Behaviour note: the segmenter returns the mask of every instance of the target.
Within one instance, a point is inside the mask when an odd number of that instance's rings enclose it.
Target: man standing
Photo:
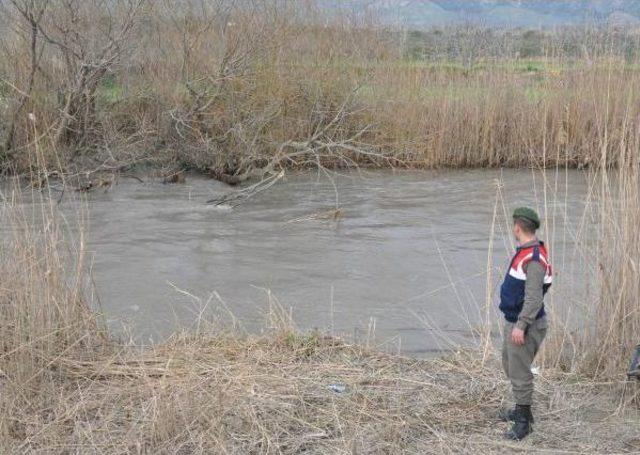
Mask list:
[[[500,412],[501,420],[513,422],[513,426],[506,434],[508,439],[521,440],[532,432],[533,417],[531,407],[533,399],[534,379],[531,368],[534,359],[545,337],[548,326],[543,299],[552,282],[552,270],[544,243],[537,239],[536,232],[540,225],[540,219],[533,209],[523,207],[515,210],[513,216],[513,232],[518,244],[516,252],[510,263],[506,277],[501,287],[499,307],[506,319],[503,336],[502,361],[504,370],[511,383],[516,405],[514,409]]]

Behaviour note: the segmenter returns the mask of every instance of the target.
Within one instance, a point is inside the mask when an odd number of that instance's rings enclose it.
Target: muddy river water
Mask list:
[[[158,342],[179,327],[193,327],[200,315],[208,318],[231,311],[244,330],[258,331],[265,327],[269,305],[269,293],[291,315],[300,329],[315,329],[361,340],[368,339],[411,355],[428,355],[458,343],[477,343],[473,329],[486,318],[486,302],[491,302],[489,316],[494,326],[498,320],[493,303],[512,245],[505,213],[518,205],[532,205],[545,212],[549,225],[541,235],[550,241],[557,274],[550,306],[579,299],[576,290],[581,268],[573,239],[584,207],[588,176],[578,172],[480,171],[350,173],[331,180],[313,173],[291,175],[234,209],[205,205],[205,201],[231,189],[215,181],[189,175],[185,184],[166,185],[123,179],[109,191],[97,191],[89,196],[89,247],[97,298],[113,331],[128,334],[139,342]],[[323,215],[337,206],[342,210],[338,220]],[[492,231],[497,200],[497,219]]]

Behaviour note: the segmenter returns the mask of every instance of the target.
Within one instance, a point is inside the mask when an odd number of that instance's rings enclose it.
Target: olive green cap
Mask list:
[[[540,219],[536,211],[528,207],[520,207],[515,209],[513,216],[514,219],[521,218],[531,221],[535,226],[536,229],[540,228],[541,222],[540,224]]]

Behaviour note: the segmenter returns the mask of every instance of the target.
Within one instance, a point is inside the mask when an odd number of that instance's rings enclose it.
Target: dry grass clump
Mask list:
[[[256,338],[213,335],[197,339],[180,339],[150,351],[122,353],[90,362],[80,362],[73,358],[61,358],[54,364],[58,373],[49,390],[36,391],[27,398],[31,406],[1,414],[8,428],[3,439],[6,452],[141,453],[503,453],[508,450],[584,453],[632,453],[640,450],[640,440],[635,430],[640,422],[639,414],[622,404],[633,401],[634,389],[617,380],[607,383],[582,382],[545,371],[538,381],[537,432],[523,444],[508,443],[501,438],[507,424],[496,422],[495,415],[509,389],[500,375],[497,361],[483,366],[471,352],[437,360],[416,360],[383,354],[314,335],[304,336],[289,331]],[[7,393],[22,389],[8,378],[4,386]],[[330,385],[344,386],[344,392],[331,390]]]
[[[3,237],[0,243],[0,283],[0,349],[2,361],[18,368],[11,372],[20,372],[19,378],[26,387],[30,380],[47,368],[47,364],[53,356],[85,351],[106,336],[101,330],[94,314],[84,302],[87,280],[84,258],[84,238],[81,234],[77,243],[69,236],[66,227],[58,217],[53,204],[37,197],[37,202],[29,208],[20,208],[22,198],[12,191],[12,200],[3,199],[0,208],[3,232]]]
[[[50,204],[41,199],[29,208],[19,209],[22,198],[11,192],[11,200],[3,199],[0,208],[3,233],[0,250],[0,405],[2,416],[0,420],[0,440],[9,440],[11,434],[20,438],[27,430],[15,416],[38,411],[59,393],[57,382],[59,375],[55,366],[58,359],[69,357],[90,359],[105,347],[106,334],[101,330],[96,316],[84,302],[86,270],[82,260],[83,237],[76,245],[69,236],[62,235],[65,230]]]

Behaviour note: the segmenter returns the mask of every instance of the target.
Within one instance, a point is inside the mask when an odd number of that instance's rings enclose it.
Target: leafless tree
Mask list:
[[[19,29],[25,36],[29,44],[29,57],[30,61],[27,79],[23,88],[17,87],[18,81],[10,86],[17,95],[8,122],[0,150],[4,158],[13,149],[16,124],[24,108],[32,93],[42,51],[42,47],[40,31],[40,25],[49,5],[49,0],[10,0],[10,3],[24,20],[24,24],[18,24]],[[7,17],[5,9],[5,17]]]
[[[28,41],[30,61],[28,76],[25,81],[16,81],[12,85],[17,94],[2,144],[5,155],[13,150],[16,125],[24,114],[24,109],[39,78],[46,82],[48,91],[58,94],[59,103],[56,123],[52,127],[52,144],[56,146],[64,144],[82,144],[88,137],[95,125],[95,98],[97,89],[105,76],[134,45],[129,39],[148,0],[11,0],[4,13],[17,22],[15,29],[22,41]]]
[[[83,139],[89,130],[95,115],[95,94],[99,84],[111,67],[115,65],[130,43],[127,42],[143,7],[147,0],[126,0],[109,3],[105,0],[58,0],[59,6],[58,13],[47,30],[41,29],[46,41],[60,53],[66,70],[67,80],[63,88],[64,102],[60,114],[60,122],[53,141],[56,146],[71,136],[76,140]],[[92,16],[97,12],[104,12],[104,16],[97,18],[101,23],[96,26],[91,26]]]

